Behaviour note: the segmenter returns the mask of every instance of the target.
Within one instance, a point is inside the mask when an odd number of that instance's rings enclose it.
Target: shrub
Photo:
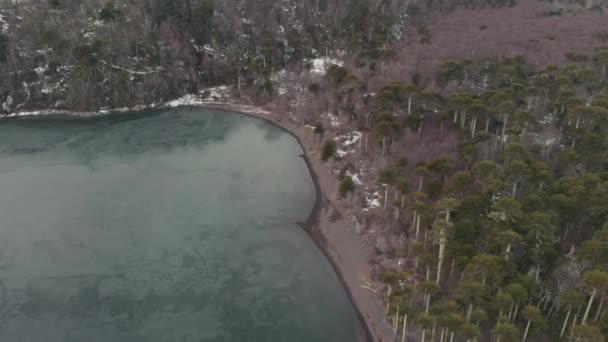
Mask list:
[[[331,140],[327,140],[324,144],[322,149],[321,156],[321,160],[325,162],[331,157],[333,156],[336,150],[336,145],[335,141]]]
[[[339,187],[339,192],[340,198],[344,198],[347,194],[354,192],[355,186],[354,182],[350,176],[345,176],[342,180]]]
[[[320,135],[322,137],[324,135],[325,131],[325,129],[322,123],[316,123],[314,127],[314,133]]]
[[[308,90],[312,93],[316,95],[318,95],[318,94],[320,90],[320,85],[317,83],[313,83],[308,86]]]

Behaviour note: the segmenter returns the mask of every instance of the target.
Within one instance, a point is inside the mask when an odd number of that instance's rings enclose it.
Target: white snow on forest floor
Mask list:
[[[347,171],[346,174],[347,176],[351,177],[351,178],[356,185],[362,185],[363,183],[360,178],[358,174],[357,173],[353,173],[349,171]]]
[[[322,57],[308,60],[311,66],[310,73],[316,75],[325,75],[330,65],[336,65],[343,66],[343,62],[339,60],[328,57]]]
[[[548,125],[554,122],[555,120],[554,116],[550,114],[548,114],[544,116],[542,120],[540,120],[540,124],[544,125]]]
[[[330,125],[333,127],[335,127],[339,126],[339,117],[332,113],[327,113],[323,115],[323,116],[327,117],[330,121]]]
[[[65,113],[65,111],[57,110],[40,110],[36,111],[26,111],[14,113],[12,113],[2,116],[1,114],[0,117],[11,118],[15,117],[28,116],[46,115],[55,114],[61,114]]]
[[[340,149],[336,149],[335,155],[340,158],[342,158],[349,154],[349,151],[347,151]]]
[[[362,133],[358,131],[353,131],[353,132],[338,136],[334,138],[335,141],[345,147],[351,147],[357,143],[362,137]]]
[[[4,18],[4,17],[1,12],[0,15],[0,33],[5,34],[7,34],[9,29],[9,25]]]
[[[560,142],[559,136],[544,136],[540,134],[536,133],[528,133],[533,139],[535,143],[535,144],[543,146],[551,146],[556,145]]]
[[[200,93],[202,98],[208,101],[221,101],[227,99],[229,99],[231,95],[231,88],[227,86],[220,86],[216,87],[208,88],[202,90]]]
[[[190,94],[189,94],[179,98],[168,102],[164,105],[167,107],[176,108],[174,107],[184,106],[203,105],[204,101],[198,96]]]
[[[381,207],[381,201],[382,197],[379,192],[374,192],[373,194],[366,192],[364,192],[364,198],[365,202],[363,210],[367,211],[370,209],[378,208]]]
[[[48,109],[32,111],[19,111],[7,114],[0,114],[0,117],[7,118],[26,116],[46,115],[72,113],[76,115],[87,116],[108,114],[111,113],[121,113],[139,111],[149,109],[153,109],[159,107],[159,105],[155,103],[144,105],[139,105],[132,107],[115,108],[103,107],[95,112],[72,112],[65,110]],[[161,104],[160,107],[170,108],[174,108],[182,106],[198,106],[207,104],[216,101],[224,101],[226,98],[219,95],[223,93],[228,95],[230,88],[228,87],[218,87],[206,89],[211,94],[205,98],[193,94],[189,94],[177,99]],[[2,105],[2,109],[5,111],[9,111],[12,109],[13,101],[12,97],[9,97]]]
[[[284,95],[288,93],[289,89],[293,87],[296,83],[296,76],[294,73],[287,71],[283,69],[283,70],[274,73],[271,77],[271,81],[273,82],[273,86],[275,90],[278,95]]]
[[[341,158],[347,155],[355,152],[355,145],[362,137],[362,133],[357,131],[349,133],[335,137],[334,140],[338,146],[336,150],[336,155]],[[332,114],[327,114],[330,115]]]

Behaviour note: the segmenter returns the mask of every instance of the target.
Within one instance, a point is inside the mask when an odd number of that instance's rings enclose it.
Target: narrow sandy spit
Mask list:
[[[302,156],[308,167],[315,185],[317,197],[313,210],[306,221],[300,224],[311,237],[329,260],[342,283],[352,303],[361,322],[363,340],[369,342],[393,342],[395,337],[385,317],[385,309],[377,294],[362,286],[367,284],[365,279],[369,279],[369,257],[372,250],[365,245],[362,236],[352,230],[353,223],[341,214],[332,201],[339,187],[339,181],[331,172],[329,168],[321,162],[318,149],[303,137],[302,127],[294,123],[286,121],[279,116],[255,106],[213,103],[203,106],[212,109],[221,110],[239,113],[261,119],[267,122],[280,127],[292,135],[300,144],[304,152]]]

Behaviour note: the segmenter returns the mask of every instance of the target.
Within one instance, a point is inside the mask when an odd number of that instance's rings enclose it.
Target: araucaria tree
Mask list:
[[[537,71],[530,70],[522,58],[509,58],[478,62],[483,66],[476,70],[474,61],[461,64],[457,60],[443,66],[439,78],[453,92],[438,95],[444,97],[440,116],[428,113],[426,90],[417,88],[418,100],[413,102],[412,112],[421,113],[425,127],[435,126],[439,133],[447,129],[459,136],[458,154],[460,158],[432,156],[421,160],[399,177],[408,177],[413,186],[408,197],[404,192],[403,210],[411,215],[401,215],[396,229],[402,229],[410,240],[403,255],[411,261],[396,267],[412,271],[413,292],[407,304],[421,312],[413,322],[420,330],[422,340],[478,341],[491,339],[497,342],[543,340],[604,341],[608,293],[608,148],[608,84],[603,73],[608,60],[603,49],[597,49],[595,57],[590,59],[578,54],[569,55],[570,65],[563,68],[548,66]],[[379,113],[377,123],[378,139],[403,136],[407,130],[391,123],[399,122],[398,115],[391,119]],[[408,96],[394,100],[396,113],[405,112]],[[596,70],[600,77],[589,74],[588,70]]]

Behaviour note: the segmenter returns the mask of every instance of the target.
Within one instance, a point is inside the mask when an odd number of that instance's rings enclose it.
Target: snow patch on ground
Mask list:
[[[189,94],[180,98],[170,101],[165,104],[166,107],[170,107],[173,108],[181,106],[190,106],[203,105],[205,102],[199,97],[195,95]]]
[[[362,185],[363,183],[360,178],[358,174],[356,173],[352,173],[349,171],[347,171],[346,174],[347,176],[351,177],[351,178],[356,185]]]
[[[3,101],[2,108],[4,112],[8,112],[11,111],[13,103],[13,99],[12,96],[9,95],[6,99],[4,103]]]
[[[560,137],[558,136],[544,136],[537,133],[533,133],[535,134],[529,134],[533,137],[535,144],[543,146],[551,146],[556,145],[559,143]]]
[[[550,114],[546,115],[545,115],[541,121],[540,119],[540,124],[544,125],[548,125],[553,123],[554,121],[554,117]]]
[[[9,25],[4,18],[4,17],[0,12],[0,33],[5,34],[7,34],[9,29]]]
[[[40,68],[40,66],[35,68],[34,70],[39,77],[41,77],[43,76],[45,72],[49,70],[49,68],[48,64],[46,65]]]
[[[8,114],[2,117],[9,118],[27,116],[48,115],[55,114],[64,114],[65,112],[66,111],[54,110],[40,110],[36,111],[27,111],[15,113]]]
[[[351,147],[357,143],[362,137],[363,135],[361,132],[357,131],[353,131],[353,132],[339,136],[335,138],[336,142],[340,143],[342,146],[347,147]]]
[[[201,96],[204,100],[209,101],[222,101],[230,98],[231,88],[227,86],[217,86],[219,87],[214,87],[205,89],[201,91]]]
[[[335,155],[340,158],[342,158],[349,154],[349,152],[344,150],[338,149],[336,149]]]
[[[281,70],[272,74],[271,80],[274,88],[278,95],[286,95],[290,87],[293,87],[296,82],[296,78],[294,74],[285,70]]]
[[[382,197],[379,192],[370,193],[366,192],[364,194],[364,201],[365,201],[363,210],[366,211],[372,209],[381,207],[381,201]]]
[[[86,116],[99,115],[113,113],[121,113],[139,111],[160,107],[165,108],[174,108],[182,106],[201,106],[207,104],[221,102],[229,102],[230,87],[226,86],[209,88],[201,92],[201,96],[193,94],[189,94],[177,99],[161,104],[153,103],[145,105],[139,105],[132,107],[115,108],[103,107],[95,112],[72,112],[76,115]],[[1,104],[0,118],[9,118],[25,116],[45,115],[56,114],[64,114],[71,111],[62,110],[48,109],[32,111],[19,111],[11,112],[13,109],[13,98],[9,95]],[[51,92],[59,85],[54,85],[50,86],[46,85],[42,92]],[[2,111],[9,113],[2,116]],[[27,88],[28,84],[23,85]]]
[[[328,57],[322,57],[308,60],[311,66],[310,73],[316,75],[321,75],[321,76],[326,74],[328,68],[332,65],[336,65],[343,66],[343,62],[337,59],[332,58]]]
[[[339,126],[339,117],[332,113],[327,113],[321,116],[327,117],[330,121],[330,125],[333,127],[335,127]]]
[[[355,146],[358,141],[363,137],[362,132],[354,131],[349,133],[335,137],[334,140],[337,143],[338,147],[336,150],[336,155],[341,158],[347,155],[355,152]],[[332,119],[332,126],[334,126]]]

